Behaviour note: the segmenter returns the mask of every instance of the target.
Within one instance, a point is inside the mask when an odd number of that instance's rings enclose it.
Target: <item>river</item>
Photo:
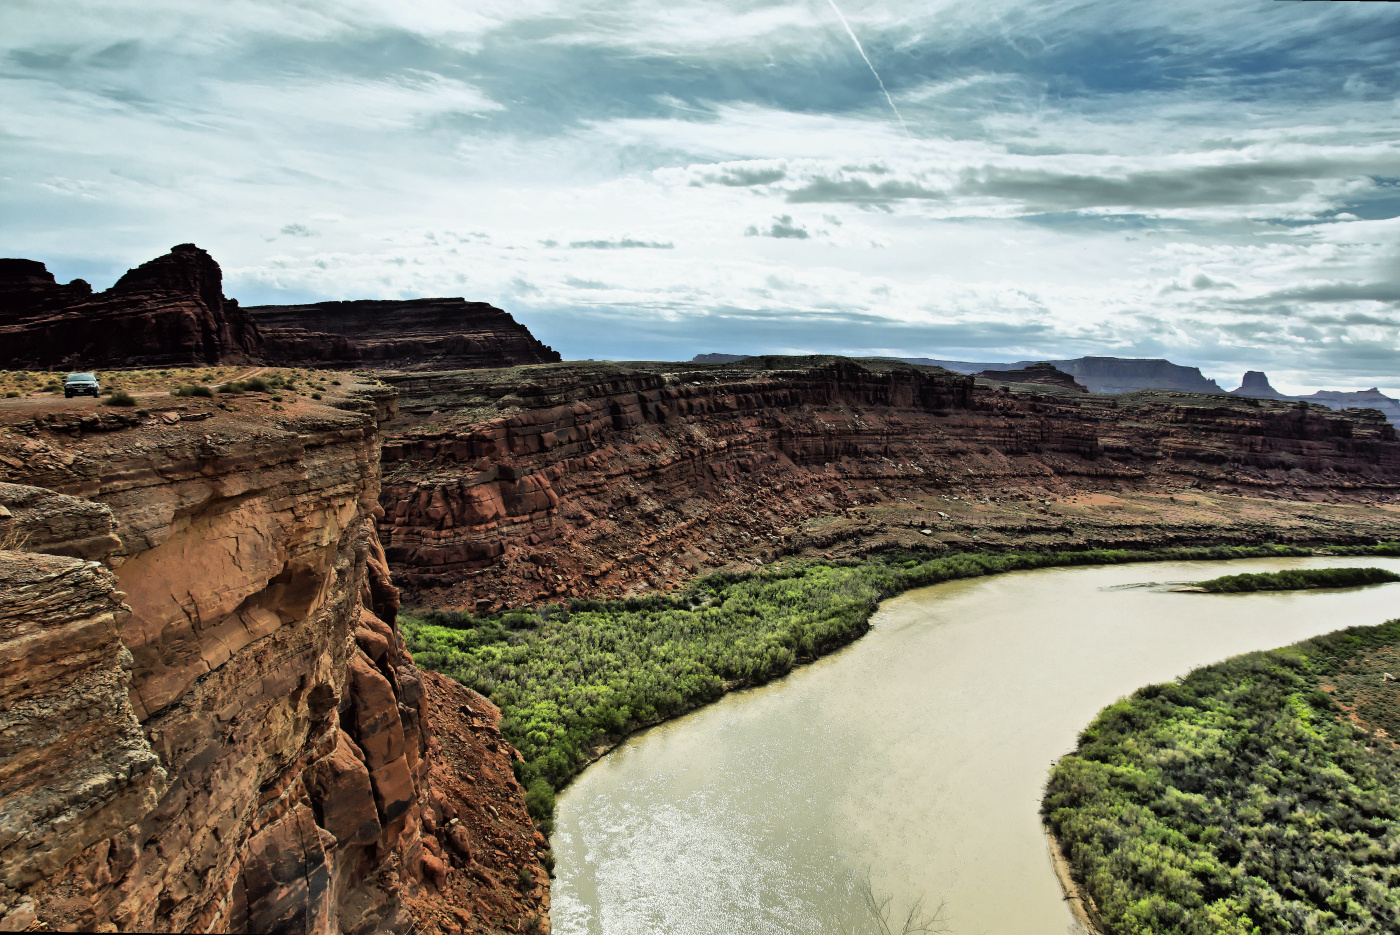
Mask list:
[[[1048,569],[958,581],[909,592],[881,604],[869,633],[854,644],[764,687],[730,694],[714,704],[635,736],[585,771],[558,799],[551,920],[558,935],[729,935],[863,932],[860,887],[863,880],[900,910],[921,897],[954,935],[1063,935],[1080,931],[1066,908],[1050,863],[1037,810],[1048,770],[1101,708],[1139,687],[1242,652],[1280,646],[1335,629],[1400,617],[1400,583],[1351,590],[1231,595],[1172,593],[1157,585],[1243,572],[1309,567],[1378,566],[1400,572],[1400,559],[1307,558]]]

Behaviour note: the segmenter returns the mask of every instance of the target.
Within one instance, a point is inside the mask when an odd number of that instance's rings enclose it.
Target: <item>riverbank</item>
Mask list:
[[[1066,903],[1076,921],[1085,931],[1086,935],[1106,935],[1099,918],[1097,908],[1090,897],[1074,878],[1072,865],[1060,841],[1050,829],[1046,828],[1045,833],[1048,854]]]
[[[907,551],[889,552],[868,561],[825,564],[798,560],[740,575],[712,575],[670,594],[607,602],[582,601],[492,616],[436,611],[400,616],[406,639],[420,665],[448,674],[491,699],[502,709],[502,734],[521,751],[520,779],[529,791],[532,813],[547,833],[555,794],[588,765],[631,734],[714,701],[733,690],[767,683],[864,635],[880,601],[908,590],[952,580],[1037,568],[1164,561],[1329,555],[1400,555],[1400,544],[1314,548],[1274,545],[1067,552],[964,553],[943,555]]]
[[[1072,877],[1111,931],[1261,933],[1394,930],[1400,905],[1400,872],[1392,858],[1400,832],[1400,750],[1392,739],[1400,728],[1400,690],[1386,675],[1400,657],[1400,619],[1376,626],[1352,627],[1275,650],[1247,654],[1196,670],[1174,683],[1149,685],[1107,708],[1085,729],[1076,750],[1053,767],[1042,806],[1046,824],[1070,856]]]

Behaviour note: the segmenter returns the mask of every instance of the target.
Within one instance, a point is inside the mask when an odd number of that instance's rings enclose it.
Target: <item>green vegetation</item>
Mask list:
[[[1250,654],[1194,671],[1176,683],[1150,686],[1105,709],[1081,736],[1076,752],[1061,759],[1051,773],[1042,809],[1049,828],[1058,836],[1108,932],[1270,935],[1396,931],[1400,924],[1400,750],[1384,735],[1400,731],[1400,688],[1382,677],[1400,647],[1400,619],[1379,626],[1350,628],[1279,650]],[[1339,702],[1367,728],[1340,715]]]
[[[113,406],[128,407],[136,405],[136,400],[125,390],[118,389],[111,392],[110,396],[106,399],[102,401],[102,405]]]
[[[1329,568],[1325,569],[1299,569],[1268,573],[1258,573],[1224,576],[1196,583],[1197,587],[1211,593],[1229,593],[1354,587],[1400,581],[1400,574],[1378,568]]]
[[[1028,553],[889,553],[872,561],[825,564],[796,561],[740,576],[717,574],[698,580],[682,591],[603,603],[586,601],[485,617],[443,610],[400,615],[402,631],[419,665],[448,674],[491,699],[503,712],[502,733],[525,757],[518,768],[532,814],[547,830],[555,792],[597,755],[631,731],[715,700],[730,688],[767,682],[862,635],[879,601],[902,591],[955,579],[1045,567],[1159,561],[1314,555],[1314,549],[1278,546]],[[1400,554],[1400,543],[1333,549],[1334,554]]]

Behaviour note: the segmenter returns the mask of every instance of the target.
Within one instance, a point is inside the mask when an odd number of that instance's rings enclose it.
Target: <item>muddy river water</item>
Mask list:
[[[907,593],[882,604],[870,633],[850,646],[765,687],[731,694],[717,703],[636,736],[584,772],[558,800],[552,923],[560,935],[725,935],[863,932],[862,881],[900,908],[921,897],[930,909],[941,903],[944,927],[957,935],[1061,935],[1077,931],[1053,873],[1037,812],[1047,771],[1101,708],[1133,690],[1241,652],[1279,646],[1334,629],[1400,617],[1400,583],[1352,590],[1236,595],[1183,594],[1148,585],[1283,568],[1369,565],[1400,571],[1400,560],[1312,558],[1050,569],[948,583]]]

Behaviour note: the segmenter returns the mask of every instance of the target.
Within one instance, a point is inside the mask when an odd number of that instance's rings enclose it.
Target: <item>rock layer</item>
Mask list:
[[[891,362],[755,357],[736,364],[564,365],[529,368],[509,375],[482,371],[385,377],[401,394],[402,416],[385,439],[381,534],[398,580],[425,602],[483,608],[664,587],[701,570],[798,551],[827,554],[844,540],[891,541],[888,527],[847,522],[870,505],[903,510],[904,539],[930,523],[929,497],[1003,498],[1017,503],[1085,491],[1209,491],[1262,500],[1389,501],[1400,488],[1400,447],[1393,428],[1375,413],[1339,414],[1318,406],[1152,391],[1114,398],[977,387],[971,377]],[[997,520],[997,539],[1058,546],[1179,544],[1258,539],[1249,525],[1158,529],[1137,510],[1074,527],[1008,511]],[[943,521],[929,543],[975,547],[983,528]],[[1326,537],[1328,523],[1306,519],[1297,531],[1276,530],[1277,537]],[[1376,529],[1395,525],[1378,512]]]
[[[265,337],[265,349],[268,360],[311,366],[349,365],[406,370],[499,367],[560,361],[559,354],[537,340],[507,312],[484,303],[457,298],[426,298],[409,300],[323,302],[314,304],[249,307],[248,312],[257,320]]]
[[[472,870],[435,857],[448,839],[437,809],[452,797],[434,788],[428,693],[394,626],[398,598],[374,529],[379,488],[377,419],[393,415],[393,393],[367,390],[368,396],[339,410],[302,400],[271,419],[253,415],[257,401],[203,402],[199,421],[169,423],[153,415],[90,433],[42,418],[5,426],[4,445],[27,444],[44,455],[0,462],[0,479],[50,488],[35,494],[17,484],[0,485],[10,518],[46,535],[54,548],[99,540],[111,571],[83,559],[0,552],[0,651],[5,661],[5,749],[0,752],[0,793],[6,809],[0,841],[0,925],[34,921],[55,929],[125,931],[406,932],[414,927],[412,903]],[[513,901],[480,917],[503,928],[516,926],[536,911]],[[61,500],[71,500],[72,523],[40,522],[60,512]],[[525,819],[515,830],[529,841],[534,832]],[[500,796],[520,798],[518,787],[501,785]]]

